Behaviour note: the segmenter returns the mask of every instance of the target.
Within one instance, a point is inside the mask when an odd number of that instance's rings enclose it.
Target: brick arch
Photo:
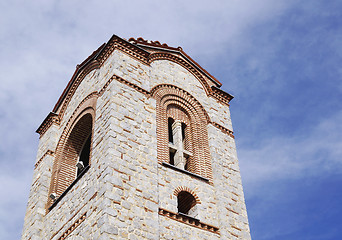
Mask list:
[[[193,151],[193,155],[191,158],[190,167],[190,171],[209,179],[212,180],[212,174],[211,159],[209,149],[207,126],[210,121],[208,115],[201,104],[189,93],[175,86],[166,84],[162,84],[153,88],[151,92],[152,97],[156,99],[157,104],[156,108],[157,114],[157,143],[158,161],[159,163],[168,162],[170,157],[168,142],[168,112],[167,110],[169,106],[174,106],[183,110],[189,117],[190,121],[191,147]]]
[[[93,137],[93,128],[95,117],[95,109],[97,97],[97,93],[92,93],[83,100],[74,111],[69,120],[68,120],[57,145],[55,158],[52,170],[52,176],[50,184],[49,195],[54,192],[59,197],[76,178],[77,169],[76,168],[76,164],[78,160],[78,156],[85,142],[91,134]],[[47,205],[48,208],[52,204],[52,200],[49,197]],[[91,163],[91,158],[89,161],[89,166]]]
[[[197,79],[198,79],[201,84],[204,88],[207,95],[210,95],[212,91],[208,82],[203,76],[203,75],[200,71],[187,61],[186,61],[179,57],[173,54],[162,52],[155,52],[150,55],[147,62],[152,63],[153,61],[160,60],[166,60],[171,61],[181,66],[186,69]]]
[[[160,98],[166,95],[173,95],[182,97],[185,101],[189,102],[191,106],[195,107],[204,114],[207,122],[210,123],[211,121],[207,113],[204,108],[196,98],[186,91],[174,85],[168,84],[161,84],[153,87],[150,92],[152,97],[156,98]]]
[[[195,198],[196,202],[196,204],[201,204],[201,202],[199,198],[195,192],[188,187],[184,186],[180,186],[176,188],[173,193],[176,196],[178,196],[179,193],[183,191],[190,193]]]
[[[86,64],[83,68],[79,70],[79,66],[72,78],[73,82],[72,80],[67,87],[66,92],[65,98],[64,98],[58,114],[60,120],[62,120],[65,112],[74,94],[81,83],[88,74],[94,70],[99,69],[100,65],[98,61],[96,60],[92,60],[92,61]],[[53,111],[56,112],[59,107],[59,106],[56,105]],[[63,95],[60,97],[64,97]]]
[[[190,117],[187,113],[186,110],[181,107],[177,105],[169,104],[167,107],[166,111],[167,113],[167,117],[176,118],[187,124],[190,124]]]

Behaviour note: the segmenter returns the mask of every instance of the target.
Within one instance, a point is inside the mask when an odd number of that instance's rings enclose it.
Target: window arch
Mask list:
[[[66,184],[67,188],[75,178],[79,176],[86,167],[89,166],[91,140],[92,124],[92,115],[88,113],[81,117],[73,128],[71,132],[63,149],[62,155],[62,161],[60,170],[60,174],[58,183],[61,185]],[[65,187],[61,187],[62,189]]]
[[[49,197],[47,205],[48,208],[60,197],[66,193],[70,188],[84,173],[89,167],[91,163],[91,151],[93,131],[93,126],[95,113],[96,95],[89,95],[77,108],[69,120],[59,140],[56,151],[56,157],[53,165],[51,182],[50,185]]]
[[[177,205],[178,213],[180,214],[184,214],[186,215],[194,218],[198,218],[199,212],[199,207],[201,202],[197,195],[189,188],[185,186],[179,186],[174,190],[174,194],[177,198]]]
[[[194,173],[212,181],[212,173],[211,162],[208,139],[207,126],[210,120],[204,109],[198,101],[187,92],[175,86],[164,84],[166,85],[159,85],[152,89],[152,96],[156,99],[157,107],[157,126],[158,162],[171,164],[178,168]]]

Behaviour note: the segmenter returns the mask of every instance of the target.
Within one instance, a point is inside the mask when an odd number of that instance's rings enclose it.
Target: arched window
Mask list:
[[[65,127],[65,128],[58,144],[56,152],[56,157],[54,162],[51,182],[50,187],[49,199],[47,205],[48,209],[51,209],[53,203],[57,201],[58,202],[60,197],[66,194],[71,187],[78,181],[89,168],[91,160],[92,130],[93,130],[94,108],[88,106],[75,111],[75,115],[74,121],[68,121],[71,123]],[[91,99],[85,104],[96,102]]]
[[[207,130],[207,126],[210,120],[204,109],[198,101],[187,92],[175,86],[169,85],[159,85],[152,89],[152,96],[156,99],[157,105],[157,124],[158,162],[165,165],[169,164],[176,169],[180,169],[184,172],[189,172],[208,180],[212,180],[212,172]]]
[[[191,130],[189,126],[190,126],[191,122],[184,109],[181,108],[175,105],[169,105],[167,108],[168,123],[169,145],[169,153],[170,159],[169,163],[179,168],[184,170],[191,171],[191,164],[193,159],[192,157],[193,155]]]
[[[188,192],[184,191],[182,191],[178,194],[177,199],[177,204],[178,212],[185,214],[188,214],[191,209],[196,205],[196,200],[194,196]]]
[[[73,128],[64,146],[61,154],[62,160],[60,164],[60,168],[59,175],[57,179],[57,187],[56,192],[58,196],[80,175],[85,168],[89,166],[90,152],[91,141],[92,123],[92,118],[91,114],[87,113],[79,119]]]

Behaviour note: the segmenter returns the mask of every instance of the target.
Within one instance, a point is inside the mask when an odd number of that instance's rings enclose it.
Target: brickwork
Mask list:
[[[208,122],[208,116],[199,102],[188,93],[175,86],[169,85],[160,85],[152,90],[153,96],[157,101],[157,120],[158,150],[158,159],[159,163],[165,162],[169,162],[168,133],[167,117],[172,115],[172,111],[173,113],[181,116],[175,116],[176,120],[178,118],[189,124],[192,141],[192,149],[193,153],[192,160],[190,163],[190,170],[197,174],[207,178],[212,179],[212,173],[210,156],[208,144],[207,126]],[[174,111],[180,108],[185,111]],[[173,111],[170,110],[170,106],[172,106]]]
[[[52,170],[52,177],[50,185],[49,195],[54,192],[57,196],[57,197],[61,195],[76,178],[76,165],[80,151],[89,135],[92,135],[92,128],[94,120],[95,108],[97,94],[90,94],[79,104],[68,122],[57,145],[56,156]],[[47,204],[47,208],[51,206],[52,202],[52,198],[49,198]]]
[[[244,200],[228,104],[232,96],[219,89],[220,83],[183,52],[182,48],[173,48],[158,42],[148,42],[140,38],[126,41],[114,35],[108,43],[103,45],[77,67],[76,71],[55,107],[37,130],[40,135],[38,150],[22,236],[24,240],[47,239],[212,239],[250,239],[247,215]],[[193,154],[191,161],[193,164],[186,171],[168,165],[169,158],[168,135],[168,117],[170,117],[185,124],[184,149]],[[90,166],[82,175],[76,176],[76,163],[85,140],[91,134]],[[188,196],[181,204],[190,204],[189,214],[178,213],[178,196]],[[49,194],[57,192],[58,200],[52,204]],[[190,197],[183,192],[191,194],[195,202]]]

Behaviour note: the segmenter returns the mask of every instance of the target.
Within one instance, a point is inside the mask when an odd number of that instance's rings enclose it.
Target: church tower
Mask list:
[[[200,66],[179,47],[175,48],[161,43],[132,38],[127,41],[114,35],[109,41],[101,46],[79,65],[55,106],[37,130],[40,136],[36,163],[27,208],[22,236],[24,240],[101,239],[244,239],[250,239],[249,227],[228,103],[233,97],[220,89],[221,83]]]

